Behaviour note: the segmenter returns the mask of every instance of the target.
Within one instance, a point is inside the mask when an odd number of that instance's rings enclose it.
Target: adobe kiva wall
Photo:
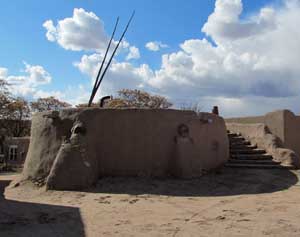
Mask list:
[[[32,120],[31,140],[22,176],[23,180],[44,180],[48,189],[70,190],[86,188],[95,183],[101,176],[149,176],[162,177],[173,174],[179,177],[189,177],[200,176],[204,171],[217,168],[225,163],[229,157],[229,148],[225,122],[221,117],[207,113],[201,113],[199,116],[190,111],[166,110],[131,109],[110,109],[90,108],[88,109],[69,109],[58,112],[47,112],[35,114]],[[184,134],[178,133],[178,127],[182,124],[190,131]]]
[[[269,113],[264,116],[256,117],[236,118],[226,119],[226,124],[228,129],[236,132],[240,132],[251,140],[255,142],[260,146],[266,149],[270,153],[275,152],[270,149],[270,147],[284,148],[292,151],[285,151],[290,154],[291,154],[290,161],[295,160],[297,164],[299,158],[295,159],[295,155],[300,158],[300,116],[296,116],[295,114],[288,110],[281,110]],[[263,139],[262,133],[266,134],[270,134],[269,138],[264,137],[265,138],[270,140],[265,142],[261,139]],[[275,153],[276,159],[280,159],[280,153]],[[282,159],[288,160],[285,154]],[[270,146],[270,142],[274,144]],[[270,138],[271,134],[273,138]],[[296,154],[292,154],[293,151]]]

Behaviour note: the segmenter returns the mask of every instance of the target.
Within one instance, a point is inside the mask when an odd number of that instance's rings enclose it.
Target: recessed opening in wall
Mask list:
[[[14,161],[18,160],[17,159],[18,146],[16,145],[10,145],[9,148],[9,160]]]

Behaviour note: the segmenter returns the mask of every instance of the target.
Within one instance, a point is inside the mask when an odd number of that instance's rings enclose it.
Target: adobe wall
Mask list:
[[[251,116],[249,117],[241,117],[231,118],[225,119],[226,123],[234,123],[247,124],[264,123],[265,116],[255,116],[251,117]]]
[[[276,111],[268,113],[264,116],[264,123],[272,134],[273,134],[279,138],[281,143],[284,144],[286,138],[285,129],[286,124],[285,119],[285,110],[279,110],[281,111]]]
[[[264,149],[271,155],[272,155],[274,160],[282,163],[282,165],[294,166],[296,168],[300,168],[300,159],[294,150],[286,148],[282,143],[280,139],[272,133],[271,133],[269,129],[265,124],[261,123],[251,124],[231,123],[227,123],[226,126],[230,131],[235,133],[239,133],[253,144],[258,146],[260,148]]]
[[[285,110],[287,111],[284,111],[285,131],[285,136],[284,143],[285,147],[287,147],[293,150],[300,156],[300,116],[295,116],[292,112]]]
[[[288,110],[280,110],[269,113],[264,116],[247,118],[238,118],[226,119],[226,123],[229,130],[232,124],[249,125],[245,127],[251,128],[250,124],[264,124],[268,132],[276,136],[277,142],[280,147],[284,148],[289,149],[295,152],[298,157],[300,157],[300,116],[296,116],[295,114]],[[240,129],[246,129],[243,126],[240,126]]]
[[[298,131],[300,131],[300,116],[296,116],[295,114],[288,110],[280,110],[278,111],[271,112],[263,116],[258,117],[254,117],[236,118],[226,119],[226,123],[233,123],[246,124],[261,123],[265,124],[271,133],[278,137],[282,143],[283,146],[293,150],[300,156],[300,135]]]
[[[224,120],[220,117],[209,113],[201,113],[199,117],[192,111],[166,110],[130,109],[110,109],[91,108],[87,109],[69,109],[59,112],[47,112],[35,114],[32,120],[31,141],[23,172],[23,179],[37,180],[43,179],[48,189],[79,189],[88,187],[97,181],[100,176],[153,176],[162,177],[172,174],[176,176],[185,178],[199,176],[205,171],[216,168],[224,164],[229,157],[229,144]],[[184,124],[183,130],[178,131],[180,124]]]
[[[282,140],[280,141],[284,141],[284,111],[275,111],[267,114],[263,116],[243,117],[237,118],[230,118],[225,120],[227,124],[228,123],[248,124],[265,124],[270,130],[270,132],[277,136]]]

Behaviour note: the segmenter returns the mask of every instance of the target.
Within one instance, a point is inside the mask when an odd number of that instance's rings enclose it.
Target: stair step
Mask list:
[[[280,163],[281,162],[276,162],[272,160],[245,160],[233,159],[229,159],[228,162],[232,164],[258,164],[275,165],[279,165]]]
[[[252,145],[251,142],[242,137],[240,133],[235,133],[228,131],[228,136],[230,143],[230,151],[231,157],[225,165],[226,167],[235,168],[239,168],[270,169],[294,169],[294,166],[286,166],[282,165],[278,162],[273,161],[273,157],[265,152],[267,151],[262,149],[258,149],[256,145]]]
[[[245,145],[251,145],[250,141],[246,140],[239,140],[241,141],[230,142],[231,147],[232,146]]]
[[[265,150],[261,149],[232,149],[230,150],[231,154],[265,154],[266,152]]]
[[[239,159],[244,160],[244,159],[249,160],[271,160],[274,158],[270,155],[266,154],[242,154],[234,155],[236,154],[231,154],[231,158],[235,159]]]
[[[229,137],[230,142],[235,143],[233,142],[245,141],[245,138],[240,136],[235,136],[237,137]]]
[[[239,134],[235,133],[229,133],[228,136],[230,138],[237,137],[241,136]]]
[[[235,145],[230,145],[230,149],[232,150],[237,149],[247,149],[251,150],[253,149],[257,149],[257,146],[255,145],[251,145],[237,144],[233,144]]]
[[[232,168],[247,168],[264,169],[294,169],[294,167],[292,166],[284,166],[276,164],[277,165],[272,165],[256,164],[240,164],[228,163],[224,166]]]

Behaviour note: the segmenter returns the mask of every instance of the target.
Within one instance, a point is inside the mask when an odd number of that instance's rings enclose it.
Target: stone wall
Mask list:
[[[44,179],[48,189],[78,189],[85,188],[96,182],[99,177],[104,176],[153,176],[162,177],[172,174],[179,177],[186,177],[201,176],[204,171],[211,170],[223,165],[229,157],[229,147],[225,124],[224,120],[220,117],[209,113],[203,113],[199,116],[190,111],[164,110],[132,109],[110,109],[90,108],[88,109],[69,109],[59,112],[47,112],[35,114],[32,120],[31,141],[23,172],[23,179]]]

